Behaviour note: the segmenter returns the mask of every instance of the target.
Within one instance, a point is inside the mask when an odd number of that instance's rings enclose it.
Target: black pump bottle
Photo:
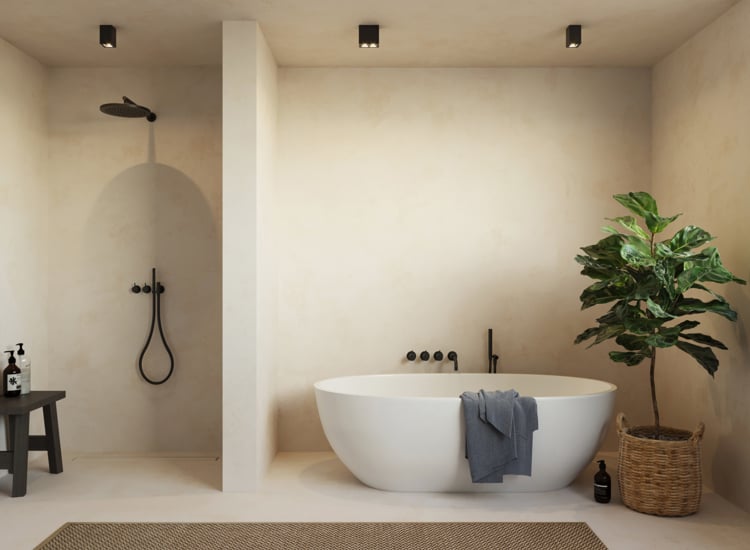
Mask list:
[[[597,503],[608,503],[611,499],[611,480],[610,476],[606,471],[606,465],[604,460],[599,460],[599,470],[594,477],[594,497]]]
[[[16,361],[13,349],[5,352],[10,354],[7,367],[3,371],[3,393],[4,397],[16,397],[20,395],[21,389],[20,368],[16,365]]]

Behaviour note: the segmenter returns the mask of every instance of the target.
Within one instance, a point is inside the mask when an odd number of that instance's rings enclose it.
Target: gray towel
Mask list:
[[[478,483],[502,482],[504,474],[531,475],[531,468],[533,433],[538,427],[538,421],[536,401],[530,397],[519,397],[515,390],[487,392],[481,389],[478,393],[466,392],[461,394],[466,431],[466,457],[469,461],[472,481]]]

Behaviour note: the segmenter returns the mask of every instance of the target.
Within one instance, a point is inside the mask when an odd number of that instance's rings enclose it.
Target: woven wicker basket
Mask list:
[[[660,426],[661,433],[678,440],[658,440],[635,436],[655,434],[655,426],[630,427],[623,413],[617,415],[617,424],[619,439],[618,474],[618,484],[623,503],[628,507],[639,512],[661,516],[684,516],[696,513],[700,503],[702,487],[700,442],[704,431],[704,424],[700,423],[694,432]]]

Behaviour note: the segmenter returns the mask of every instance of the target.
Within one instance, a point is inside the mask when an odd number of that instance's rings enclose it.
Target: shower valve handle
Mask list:
[[[429,352],[425,351],[422,351],[420,354],[420,359],[423,361],[429,361],[430,357],[430,356]]]
[[[411,362],[415,361],[417,356],[416,354],[417,353],[412,350],[413,351],[409,351],[406,355],[406,359]]]
[[[457,353],[454,351],[450,351],[447,356],[447,359],[454,362],[454,371],[458,371],[458,360]]]
[[[131,288],[131,292],[137,294],[141,292],[141,287],[135,283],[134,283],[132,287]]]
[[[143,292],[147,294],[151,292],[152,291],[152,287],[147,283],[145,284],[144,284],[142,288]]]

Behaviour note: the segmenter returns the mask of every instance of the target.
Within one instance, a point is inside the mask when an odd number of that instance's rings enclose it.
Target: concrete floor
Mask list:
[[[371,489],[358,482],[332,453],[281,453],[275,459],[262,489],[256,494],[221,493],[220,488],[220,462],[214,458],[180,457],[65,456],[65,471],[57,476],[47,473],[44,455],[31,461],[27,496],[19,498],[9,498],[11,476],[0,477],[0,548],[10,550],[31,549],[64,523],[75,521],[245,522],[251,521],[585,521],[610,549],[693,549],[750,548],[750,515],[710,492],[704,494],[699,514],[684,518],[662,518],[636,513],[624,507],[615,491],[612,502],[605,505],[594,502],[591,485],[596,466],[592,464],[569,488],[549,493],[510,494],[463,494],[393,493]],[[613,457],[605,456],[609,465],[614,463]]]

